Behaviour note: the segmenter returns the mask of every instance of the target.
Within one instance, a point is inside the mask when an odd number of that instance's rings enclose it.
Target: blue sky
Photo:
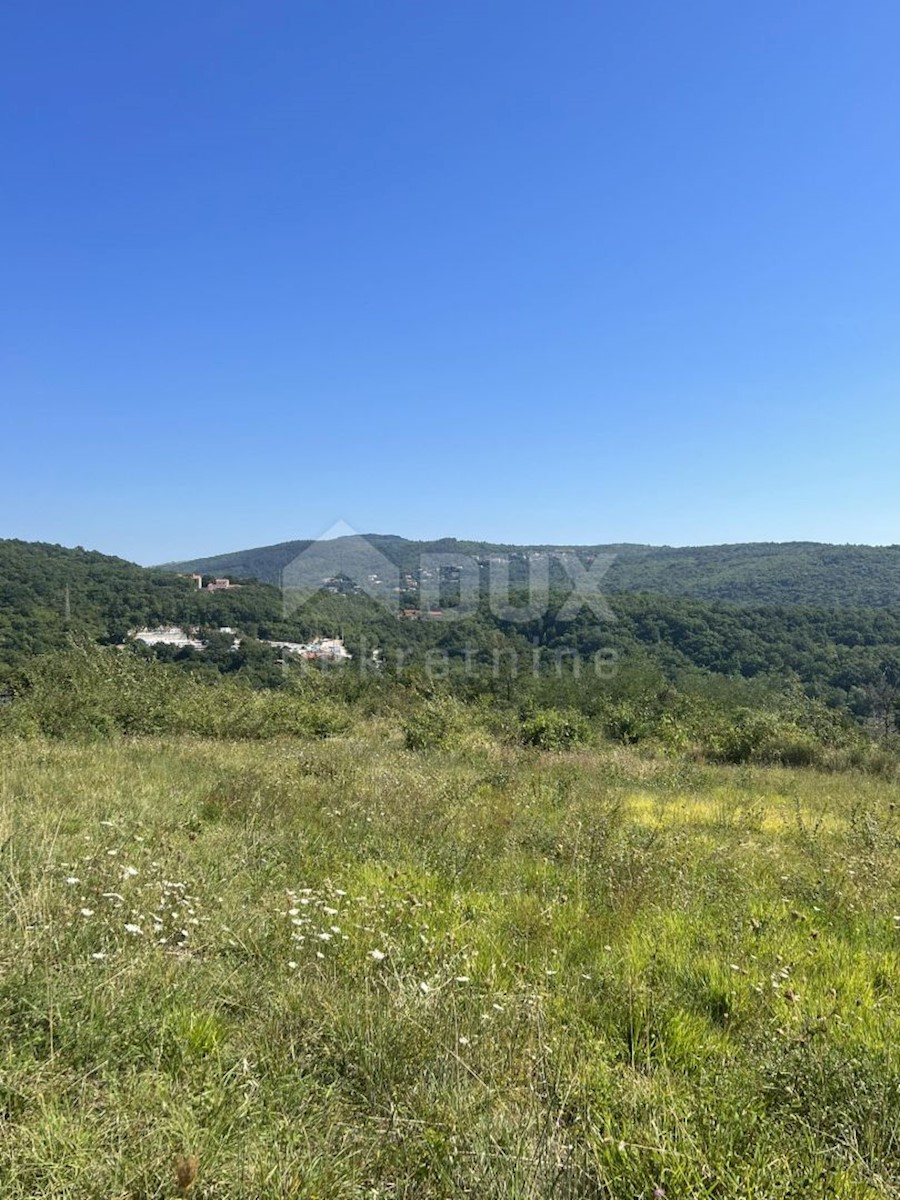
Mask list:
[[[381,0],[156,0],[151,4],[34,2],[0,12],[0,394],[3,410],[0,535],[86,545],[147,563],[318,534],[341,518],[358,530],[513,541],[696,543],[755,540],[900,542],[900,73],[896,68],[900,11],[895,2],[680,3]]]

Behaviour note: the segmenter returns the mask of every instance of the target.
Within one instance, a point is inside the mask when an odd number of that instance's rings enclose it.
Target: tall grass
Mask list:
[[[878,778],[644,758],[627,749],[582,749],[563,755],[451,737],[455,714],[440,712],[438,747],[408,750],[409,729],[376,721],[330,740],[237,741],[146,737],[88,744],[0,739],[0,837],[4,891],[0,959],[0,1176],[3,1197],[229,1197],[497,1197],[883,1197],[900,1195],[900,974],[900,829],[893,786]]]

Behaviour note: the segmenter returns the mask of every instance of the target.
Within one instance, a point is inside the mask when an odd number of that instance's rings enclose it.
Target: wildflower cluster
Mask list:
[[[62,883],[68,895],[66,925],[87,941],[89,958],[98,963],[128,949],[129,944],[148,944],[184,952],[194,938],[200,926],[212,920],[198,911],[199,898],[189,890],[186,882],[166,879],[162,863],[148,858],[143,835],[134,834],[129,843],[95,847],[76,861],[64,861],[48,867],[51,872],[62,871]],[[115,821],[105,820],[100,823],[103,829],[116,829]]]
[[[347,893],[342,889],[326,884],[320,892],[308,887],[286,890],[288,906],[284,912],[291,925],[290,940],[297,947],[305,947],[313,951],[315,958],[325,960],[327,950],[338,943],[351,940],[338,922],[342,909],[346,909]],[[296,970],[299,964],[297,960],[291,959],[288,963],[289,970]]]

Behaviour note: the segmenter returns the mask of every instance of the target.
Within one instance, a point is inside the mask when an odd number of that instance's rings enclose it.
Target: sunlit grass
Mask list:
[[[453,753],[410,753],[388,726],[329,741],[244,744],[149,740],[98,745],[0,744],[3,923],[0,938],[0,1174],[4,1196],[17,1197],[629,1197],[877,1197],[900,1191],[898,1019],[900,1015],[900,824],[893,785],[871,777],[769,769],[715,768],[603,751],[546,757],[487,745]]]

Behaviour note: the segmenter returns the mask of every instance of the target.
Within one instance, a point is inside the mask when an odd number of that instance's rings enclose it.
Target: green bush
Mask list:
[[[524,744],[543,750],[561,751],[587,743],[590,739],[590,726],[581,714],[571,709],[561,710],[549,708],[539,710],[523,720],[521,727],[521,739]]]
[[[794,722],[773,711],[756,711],[741,709],[731,714],[721,715],[701,739],[703,750],[709,759],[716,762],[739,764],[751,762],[792,766],[805,766],[816,765],[823,759],[824,747],[811,731],[802,729]]]
[[[654,704],[650,698],[627,698],[613,701],[605,707],[601,714],[601,726],[604,734],[613,740],[625,744],[633,744],[658,735],[660,731],[660,722],[661,716],[658,705]]]
[[[404,738],[407,749],[420,751],[435,748],[448,748],[458,740],[461,727],[460,705],[448,698],[436,698],[422,703],[407,716],[403,723]]]
[[[165,716],[180,681],[158,663],[142,660],[127,651],[99,647],[89,642],[74,642],[68,650],[31,659],[17,681],[11,702],[3,707],[0,727],[22,735],[41,734],[52,737],[102,738],[116,732],[135,734],[159,732],[165,725]]]
[[[0,707],[0,729],[21,736],[88,739],[114,735],[185,734],[216,738],[255,739],[281,735],[323,738],[343,731],[351,724],[348,708],[311,689],[254,690],[241,680],[189,675],[171,666],[120,649],[99,647],[88,643],[73,645],[69,650],[33,659],[18,681],[11,702]]]

